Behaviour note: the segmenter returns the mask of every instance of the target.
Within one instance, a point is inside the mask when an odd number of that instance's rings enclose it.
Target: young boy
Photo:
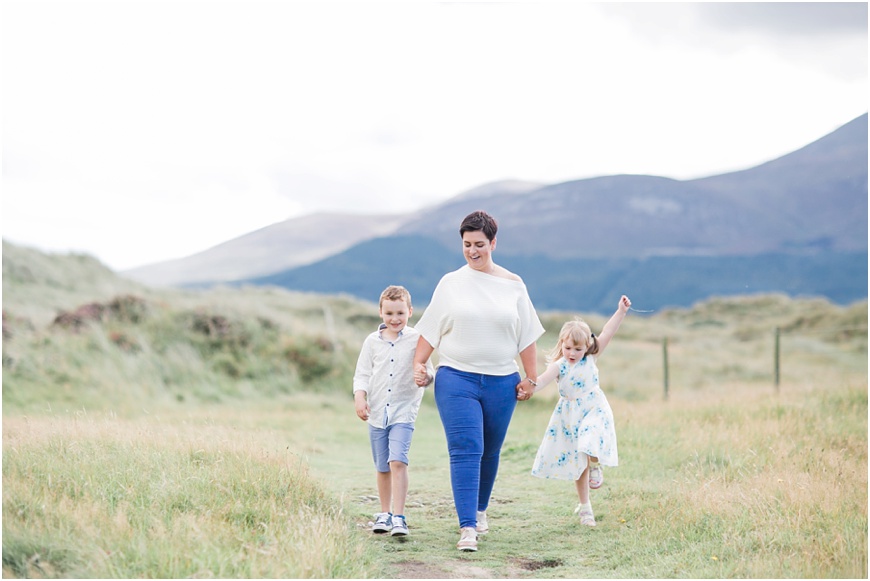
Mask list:
[[[408,456],[414,425],[423,395],[414,378],[413,360],[419,333],[407,324],[413,311],[409,292],[403,286],[390,286],[382,292],[379,302],[379,314],[382,320],[378,330],[366,338],[360,352],[353,380],[353,389],[356,413],[360,419],[368,422],[371,447],[377,474],[377,486],[382,511],[374,516],[373,532],[404,536],[409,533],[404,511],[408,487]],[[428,363],[426,388],[431,383],[434,375],[434,367]]]

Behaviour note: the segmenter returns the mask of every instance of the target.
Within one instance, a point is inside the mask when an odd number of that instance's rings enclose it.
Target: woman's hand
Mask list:
[[[521,401],[525,401],[531,398],[535,390],[535,385],[530,382],[532,381],[528,378],[524,378],[521,382],[517,384],[516,388],[517,394],[517,400]]]
[[[416,384],[420,387],[425,387],[431,382],[431,378],[428,373],[426,367],[425,363],[415,363],[414,368],[414,379]]]

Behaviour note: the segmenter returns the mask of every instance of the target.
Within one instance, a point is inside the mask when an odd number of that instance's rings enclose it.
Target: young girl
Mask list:
[[[575,512],[583,525],[592,526],[596,524],[589,497],[589,488],[598,489],[604,481],[601,465],[618,466],[617,444],[612,411],[599,385],[597,360],[617,331],[631,305],[630,300],[624,294],[620,299],[617,310],[604,327],[599,337],[594,336],[587,323],[579,319],[565,323],[560,332],[558,343],[550,354],[550,363],[545,372],[538,377],[534,390],[538,391],[557,378],[560,396],[536,456],[532,474],[536,477],[575,481],[579,502]],[[520,399],[524,399],[526,394],[520,392]]]

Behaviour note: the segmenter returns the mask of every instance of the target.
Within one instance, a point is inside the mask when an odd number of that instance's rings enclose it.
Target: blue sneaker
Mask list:
[[[392,523],[392,513],[384,512],[382,513],[378,513],[374,515],[375,519],[372,529],[374,533],[383,533],[390,532],[393,526]]]
[[[401,536],[408,535],[409,531],[405,517],[402,515],[393,515],[392,520],[392,525],[391,536]]]

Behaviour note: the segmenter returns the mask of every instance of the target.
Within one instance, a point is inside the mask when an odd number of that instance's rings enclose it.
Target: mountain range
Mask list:
[[[405,284],[424,304],[441,275],[464,264],[459,247],[458,224],[469,211],[485,209],[500,221],[496,261],[522,275],[534,300],[544,308],[608,311],[622,292],[645,298],[650,307],[685,306],[712,295],[780,292],[792,295],[820,295],[841,303],[867,298],[868,118],[866,113],[829,134],[792,153],[745,170],[686,181],[657,176],[613,175],[553,184],[513,181],[488,183],[438,205],[405,215],[375,216],[319,214],[290,219],[185,258],[125,271],[124,275],[151,285],[206,286],[217,284],[271,284],[299,290],[350,294],[373,300],[387,284]]]

